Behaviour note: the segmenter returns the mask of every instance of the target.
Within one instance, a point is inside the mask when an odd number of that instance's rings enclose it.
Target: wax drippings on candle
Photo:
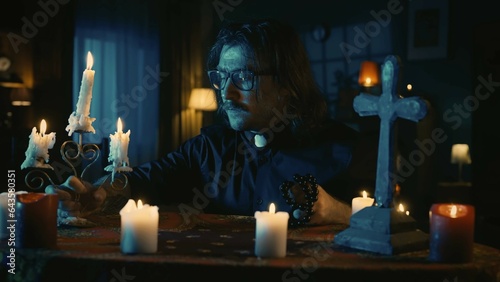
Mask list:
[[[138,200],[137,204],[137,208],[140,209],[144,208],[143,207],[143,204],[141,200]]]
[[[269,209],[269,213],[274,214],[276,209],[275,206],[275,204],[273,203],[271,203]]]

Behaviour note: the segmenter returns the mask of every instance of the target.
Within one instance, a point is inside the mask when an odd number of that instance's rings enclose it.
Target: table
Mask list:
[[[315,226],[289,229],[287,253],[286,258],[261,259],[253,256],[255,221],[254,217],[206,214],[193,215],[185,219],[177,212],[165,212],[160,210],[158,253],[142,255],[125,255],[120,252],[120,215],[94,215],[88,218],[99,225],[85,228],[67,227],[58,227],[57,249],[16,249],[15,274],[8,274],[5,259],[8,250],[5,240],[1,242],[2,265],[0,281],[170,281],[356,281],[493,281],[500,281],[500,250],[485,245],[475,244],[473,261],[469,263],[455,264],[434,263],[427,260],[428,250],[386,256],[343,248],[332,243],[334,235],[348,227],[343,225]]]

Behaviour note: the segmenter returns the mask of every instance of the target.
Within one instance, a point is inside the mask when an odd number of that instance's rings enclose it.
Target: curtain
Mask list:
[[[95,73],[90,112],[90,117],[96,118],[92,125],[96,131],[95,134],[84,134],[83,143],[107,144],[110,134],[114,134],[117,129],[117,119],[121,118],[123,125],[123,132],[131,131],[128,152],[131,167],[158,157],[159,129],[159,96],[161,83],[168,75],[160,71],[159,50],[159,30],[157,22],[156,1],[134,1],[130,0],[108,1],[85,0],[77,2],[75,15],[73,90],[73,101],[77,102],[83,72],[86,67],[86,59],[88,50],[92,53],[94,60],[93,69]],[[104,145],[102,158],[107,158],[107,149]]]
[[[211,1],[195,0],[167,0],[161,1],[159,9],[162,13],[161,30],[161,57],[162,67],[170,72],[166,83],[162,84],[160,104],[169,110],[160,112],[160,141],[165,146],[160,147],[160,152],[165,153],[176,148],[187,139],[199,133],[202,125],[202,115],[211,113],[202,113],[188,108],[188,105],[191,89],[197,87],[209,87],[208,79],[206,78],[205,59],[213,39],[212,24],[213,7]]]

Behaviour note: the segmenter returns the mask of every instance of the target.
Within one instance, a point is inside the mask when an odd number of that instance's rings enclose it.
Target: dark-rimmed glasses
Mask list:
[[[249,70],[239,70],[231,72],[228,72],[216,70],[209,70],[208,73],[209,79],[212,86],[215,90],[223,90],[227,84],[228,78],[231,78],[231,82],[239,89],[243,91],[247,91],[253,89],[255,76],[261,75],[262,74],[257,74],[253,71]]]

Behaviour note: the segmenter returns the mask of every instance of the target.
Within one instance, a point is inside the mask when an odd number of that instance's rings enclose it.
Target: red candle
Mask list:
[[[472,260],[474,237],[474,228],[475,210],[473,206],[460,204],[435,204],[431,206],[430,215],[430,251],[429,258],[431,261],[446,262],[468,262]]]
[[[16,206],[15,213],[16,217],[15,230],[15,246],[22,248],[57,248],[57,210],[59,202],[57,194],[33,193],[16,194]]]

